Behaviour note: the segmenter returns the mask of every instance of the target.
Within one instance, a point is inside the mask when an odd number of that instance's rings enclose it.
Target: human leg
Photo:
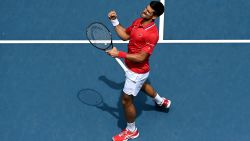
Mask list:
[[[170,108],[171,102],[169,99],[165,98],[160,96],[149,83],[145,82],[142,87],[142,90],[155,101],[157,105],[165,108]]]
[[[139,133],[136,126],[135,127],[136,114],[136,110],[135,106],[133,102],[133,98],[138,94],[142,86],[146,80],[149,74],[150,73],[142,74],[137,74],[131,71],[126,74],[126,79],[125,84],[123,89],[122,102],[123,107],[127,124],[126,128],[120,133],[117,135],[113,137],[113,141],[119,141],[124,140],[133,139],[139,136]]]

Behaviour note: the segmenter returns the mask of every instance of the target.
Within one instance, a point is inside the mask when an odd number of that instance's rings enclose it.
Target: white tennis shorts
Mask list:
[[[132,70],[127,70],[125,74],[126,78],[124,86],[123,91],[125,94],[130,95],[136,96],[139,92],[141,88],[147,79],[149,75],[149,72],[142,74],[138,74],[134,72],[130,71]]]

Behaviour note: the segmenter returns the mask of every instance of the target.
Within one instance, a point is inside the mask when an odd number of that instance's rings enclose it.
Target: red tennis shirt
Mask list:
[[[141,22],[143,20],[142,18],[138,18],[133,22],[131,26],[130,26],[126,29],[126,33],[130,35],[130,40],[128,46],[128,52],[129,54],[133,54],[140,53],[141,51],[145,52],[149,54],[145,61],[141,62],[134,62],[130,61],[127,59],[125,59],[125,63],[128,68],[132,71],[140,74],[149,72],[150,68],[149,63],[149,58],[153,51],[157,43],[159,38],[158,31],[157,27],[153,21],[150,23],[146,25],[142,25]]]

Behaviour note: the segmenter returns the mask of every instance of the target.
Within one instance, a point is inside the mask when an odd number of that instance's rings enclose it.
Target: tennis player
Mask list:
[[[133,98],[138,94],[141,89],[145,91],[147,95],[153,98],[154,101],[160,106],[164,108],[169,108],[171,104],[171,101],[159,95],[150,84],[146,82],[150,72],[149,59],[152,54],[155,47],[157,43],[159,38],[158,31],[157,27],[154,22],[156,18],[163,14],[164,10],[164,6],[161,2],[157,1],[151,1],[142,12],[139,18],[134,21],[128,28],[124,28],[119,22],[115,11],[110,11],[108,14],[109,19],[115,28],[115,30],[120,38],[125,41],[129,40],[128,48],[128,52],[118,51],[116,47],[112,49],[107,51],[107,54],[113,57],[125,58],[125,63],[129,70],[126,74],[126,78],[123,90],[124,94],[122,96],[122,102],[127,122],[127,127],[120,133],[112,138],[115,141],[126,141],[129,139],[133,139],[139,137],[139,132],[135,125],[136,113],[136,109],[133,102]]]

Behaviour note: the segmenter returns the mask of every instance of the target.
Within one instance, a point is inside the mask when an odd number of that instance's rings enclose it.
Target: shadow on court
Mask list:
[[[117,90],[121,90],[120,92],[120,96],[117,102],[117,106],[116,107],[112,107],[107,103],[103,100],[103,97],[101,93],[93,89],[91,90],[94,91],[98,94],[94,94],[95,96],[87,96],[91,98],[89,98],[88,98],[85,96],[81,96],[81,93],[78,92],[77,97],[81,103],[82,103],[87,106],[91,106],[99,109],[102,111],[109,113],[111,115],[116,119],[117,119],[117,125],[120,129],[124,129],[126,126],[126,122],[122,105],[121,99],[123,92],[122,90],[124,85],[124,82],[120,83],[115,82],[109,79],[105,76],[101,76],[100,75],[99,80],[103,82],[111,88]],[[160,108],[155,105],[151,105],[146,103],[148,97],[147,96],[144,92],[140,91],[138,95],[134,98],[134,102],[136,107],[137,114],[137,118],[139,118],[143,111],[155,111],[168,113],[170,111],[165,109]],[[102,103],[100,104],[94,105],[96,104],[86,104],[85,99],[89,99],[93,99],[89,101],[98,101],[98,99],[102,99]],[[150,81],[147,82],[150,83]]]

